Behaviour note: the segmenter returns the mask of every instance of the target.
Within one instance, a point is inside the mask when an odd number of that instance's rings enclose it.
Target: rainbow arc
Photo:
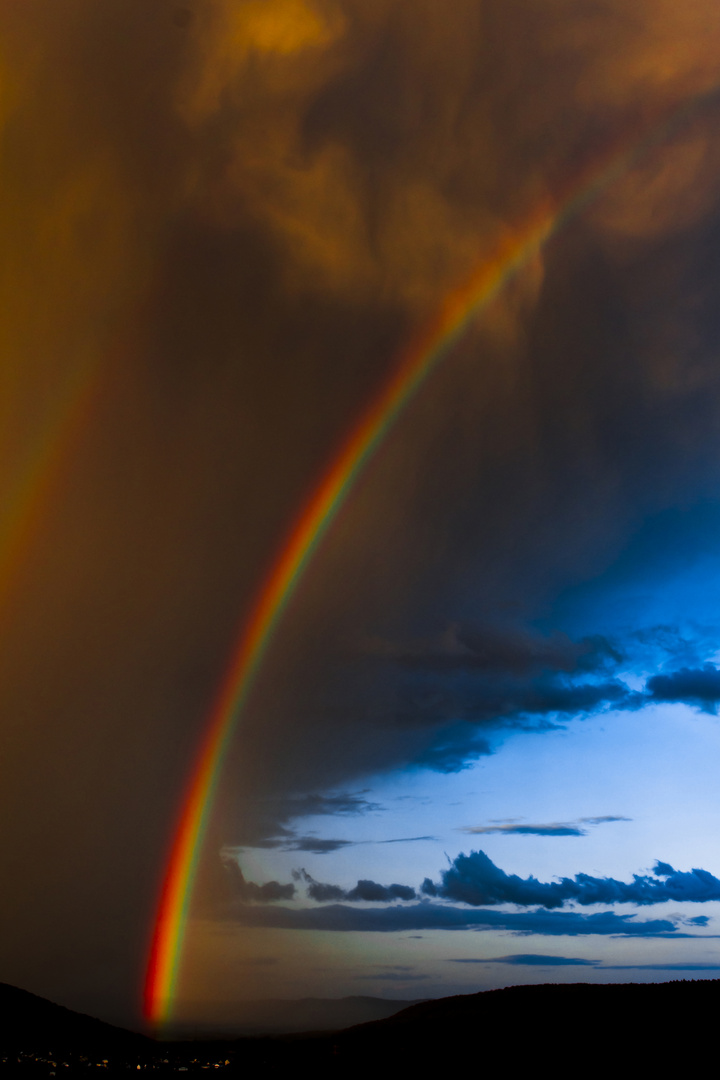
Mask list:
[[[144,985],[143,1014],[156,1027],[169,1020],[176,993],[184,939],[198,864],[226,752],[275,631],[303,575],[362,472],[401,413],[472,321],[479,317],[508,282],[537,255],[550,236],[626,171],[629,165],[659,141],[696,106],[714,95],[707,95],[674,112],[645,136],[610,152],[569,186],[554,206],[540,205],[514,233],[502,236],[484,255],[471,277],[444,299],[437,313],[402,353],[390,376],[343,445],[301,511],[259,594],[234,648],[231,662],[209,716],[187,789],[161,889]]]

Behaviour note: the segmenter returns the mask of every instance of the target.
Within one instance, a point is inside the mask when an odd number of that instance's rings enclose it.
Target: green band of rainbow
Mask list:
[[[623,173],[632,161],[667,132],[669,124],[686,114],[687,106],[656,127],[646,139],[633,139],[619,151],[617,147],[572,184],[552,210],[545,203],[515,234],[501,239],[466,283],[446,299],[437,316],[403,353],[393,374],[348,439],[302,511],[256,601],[233,654],[233,658],[209,718],[205,734],[184,801],[159,899],[144,987],[143,1014],[155,1026],[169,1020],[175,996],[187,920],[199,858],[225,754],[274,631],[304,572],[357,478],[403,409],[444,355],[511,278],[534,257],[548,238],[567,220]]]

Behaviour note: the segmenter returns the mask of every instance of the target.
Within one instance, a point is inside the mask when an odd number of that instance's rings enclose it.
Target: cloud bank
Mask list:
[[[439,884],[426,877],[419,891],[411,886],[395,883],[386,886],[365,878],[351,889],[318,881],[304,869],[292,872],[296,882],[304,885],[308,901],[333,907],[313,908],[277,908],[264,925],[348,929],[416,929],[497,926],[525,933],[584,933],[671,934],[676,937],[694,936],[677,930],[679,920],[659,920],[634,923],[634,917],[601,912],[588,916],[572,911],[560,913],[555,910],[571,904],[583,906],[626,904],[645,906],[664,902],[703,903],[720,900],[720,880],[706,870],[678,871],[665,862],[656,861],[651,874],[634,875],[631,882],[582,874],[548,883],[503,872],[483,851],[471,851],[469,855],[460,854],[442,874]],[[244,922],[247,917],[237,905],[293,900],[296,887],[274,881],[261,885],[246,881],[235,859],[228,859],[225,865],[232,883],[231,904],[234,916]],[[486,910],[475,916],[468,909],[503,905],[536,909],[531,912],[496,913]],[[385,904],[401,901],[369,917],[367,908],[346,906],[350,904]],[[685,925],[705,929],[710,917],[699,915],[684,920]],[[460,902],[465,908],[452,907]]]
[[[354,888],[350,890],[344,890],[337,886],[318,882],[303,869],[296,873],[296,878],[305,882],[307,886],[307,894],[310,899],[322,903],[342,900],[386,903],[394,900],[409,901],[414,900],[418,897],[415,889],[406,885],[394,884],[384,886],[370,880],[359,880]]]
[[[516,875],[509,875],[495,865],[483,851],[471,851],[469,855],[460,854],[452,863],[449,869],[442,872],[439,885],[426,878],[421,891],[426,895],[477,906],[482,905],[512,903],[524,907],[537,905],[548,909],[561,907],[570,901],[582,905],[626,903],[645,905],[666,901],[703,902],[720,899],[720,880],[707,871],[700,869],[682,872],[663,862],[656,862],[650,875],[634,875],[632,882],[623,882],[610,878],[597,878],[583,873],[555,882],[543,883],[531,876],[524,879]]]
[[[377,908],[364,908],[338,904],[320,907],[298,908],[241,905],[235,907],[225,915],[235,924],[250,927],[271,927],[276,929],[395,933],[424,930],[504,930],[523,935],[571,936],[592,935],[611,935],[625,937],[670,937],[674,939],[697,936],[678,931],[675,923],[667,919],[636,920],[635,915],[617,915],[611,912],[594,913],[590,915],[573,912],[540,911],[528,912],[503,912],[490,909],[482,910],[426,902]]]
[[[713,664],[707,663],[700,668],[683,668],[668,674],[658,674],[648,679],[646,688],[650,702],[682,702],[710,713],[716,714],[720,700],[720,670]]]

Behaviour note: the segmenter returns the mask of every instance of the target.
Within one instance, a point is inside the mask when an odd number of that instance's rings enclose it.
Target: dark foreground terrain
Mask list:
[[[174,1023],[164,1031],[165,1038],[177,1041],[185,1039],[223,1041],[235,1040],[244,1036],[271,1036],[323,1031],[330,1032],[386,1018],[427,998],[401,1000],[356,995],[339,999],[307,998],[295,1000],[271,999],[239,1003],[231,1024],[199,1024]]]
[[[399,1073],[428,1076],[456,1068],[461,1061],[472,1061],[477,1071],[508,1072],[527,1067],[598,1074],[609,1068],[625,1073],[636,1068],[661,1068],[663,1074],[705,1059],[713,1068],[717,1056],[715,1027],[720,1001],[720,979],[651,984],[522,986],[413,1004],[392,1017],[337,1032],[213,1041],[158,1042],[65,1009],[13,987],[0,984],[0,1069],[9,1075],[76,1076],[102,1068],[115,1075],[141,1071],[198,1073],[213,1069],[234,1077],[258,1070],[264,1076],[286,1076],[288,1069],[311,1069],[313,1077],[393,1077]]]

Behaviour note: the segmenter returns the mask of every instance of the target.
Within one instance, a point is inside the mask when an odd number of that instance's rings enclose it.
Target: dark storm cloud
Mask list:
[[[515,635],[506,630],[496,640],[486,630],[477,637],[455,626],[446,634],[442,649],[417,648],[396,653],[389,645],[374,644],[371,653],[382,660],[386,673],[376,679],[370,670],[366,686],[377,688],[382,699],[388,664],[406,672],[394,679],[393,712],[381,717],[382,727],[399,732],[407,747],[407,764],[452,774],[469,767],[479,758],[493,752],[493,742],[483,731],[496,735],[517,726],[532,731],[553,730],[569,717],[590,716],[609,708],[634,710],[657,701],[684,701],[715,712],[714,693],[720,698],[720,671],[707,663],[702,670],[656,675],[648,680],[645,692],[630,689],[621,679],[604,677],[626,659],[620,645],[599,637],[574,642],[566,637],[545,639],[519,629]],[[286,804],[281,811],[289,821],[296,812],[367,812],[381,809],[357,797],[312,795]],[[479,831],[556,836],[583,836],[587,830],[582,826],[623,819],[610,816],[580,822],[477,827]],[[670,650],[670,638],[681,636],[667,627],[662,633],[665,654]],[[420,733],[422,748],[411,751]],[[466,641],[477,647],[477,656]],[[320,851],[320,845],[307,849]]]
[[[336,904],[329,906],[302,909],[285,907],[262,908],[245,906],[235,909],[230,916],[233,922],[243,926],[301,930],[321,930],[343,932],[380,932],[397,933],[420,930],[504,930],[523,935],[574,936],[595,934],[627,937],[655,937],[676,939],[697,936],[678,932],[675,924],[666,918],[636,922],[634,915],[617,915],[609,911],[590,915],[573,912],[536,911],[532,912],[503,912],[429,903],[409,904],[381,908],[362,908]]]
[[[370,642],[365,654],[396,670],[397,684],[404,688],[405,712],[398,710],[395,722],[408,725],[439,724],[453,715],[461,717],[471,725],[512,724],[517,720],[593,712],[609,705],[623,708],[636,700],[625,684],[612,676],[624,657],[617,647],[602,637],[573,640],[560,632],[546,637],[519,626],[477,627],[456,624],[434,642],[422,642],[401,648],[386,642]]]
[[[682,702],[696,707],[708,713],[717,713],[718,705],[720,701],[720,670],[712,664],[708,663],[701,668],[692,669],[684,668],[669,674],[659,674],[648,679],[646,687],[650,701],[665,702]]]
[[[280,794],[271,798],[259,796],[253,810],[254,825],[251,846],[270,849],[308,851],[315,853],[328,853],[354,843],[341,838],[319,839],[311,834],[300,835],[298,830],[290,826],[291,822],[304,818],[318,816],[358,816],[380,812],[386,808],[364,798],[362,792],[334,792],[327,793],[310,792],[303,794]]]
[[[464,710],[470,721],[488,723],[494,721],[510,725],[516,720],[528,717],[561,716],[589,714],[609,706],[620,708],[637,700],[619,680],[597,683],[576,683],[547,678],[524,682],[505,680],[496,683],[488,682],[466,687]]]
[[[621,821],[628,821],[633,820],[625,817],[612,815],[605,815],[598,817],[587,817],[579,819],[575,822],[540,824],[499,823],[485,826],[473,826],[463,827],[460,831],[472,834],[530,835],[555,837],[562,836],[586,836],[588,831],[582,825],[596,825]]]
[[[497,739],[503,731],[520,728],[530,731],[554,730],[571,717],[590,716],[609,708],[639,708],[643,698],[617,679],[600,683],[574,682],[566,678],[541,677],[536,679],[488,679],[439,682],[424,671],[418,685],[406,697],[407,705],[396,715],[395,722],[401,728],[436,728],[437,732],[423,749],[411,757],[409,764],[447,773],[457,772],[468,767],[479,758],[493,752],[493,742],[483,734],[483,728]],[[460,714],[462,721],[447,722]]]
[[[509,728],[549,729],[571,717],[642,704],[618,677],[623,648],[587,620],[573,633],[552,622],[553,601],[563,589],[602,573],[645,519],[710,488],[716,454],[715,284],[718,280],[715,121],[715,69],[716,13],[704,2],[692,17],[666,5],[642,4],[632,33],[616,0],[573,6],[459,2],[449,16],[431,3],[296,2],[281,39],[259,8],[219,3],[197,22],[202,52],[182,82],[181,113],[191,127],[225,151],[222,168],[198,194],[192,219],[220,233],[231,250],[238,228],[251,226],[260,257],[252,310],[272,311],[259,336],[274,371],[271,382],[286,395],[289,429],[268,428],[302,478],[319,475],[356,405],[379,383],[394,349],[478,263],[497,229],[518,223],[538,199],[558,197],[613,147],[639,145],[652,129],[657,138],[606,194],[526,267],[482,324],[474,325],[397,424],[317,556],[305,594],[281,631],[230,770],[239,778],[225,818],[228,841],[249,842],[268,837],[303,808],[277,805],[272,820],[263,820],[257,795],[328,791],[378,770],[411,765],[454,773],[496,748]],[[301,457],[305,443],[293,406],[315,433],[316,467]],[[659,133],[664,115],[693,101],[684,122]]]
[[[517,627],[479,628],[457,624],[437,640],[397,648],[386,640],[365,642],[357,655],[334,660],[319,681],[334,698],[331,709],[326,702],[307,723],[323,737],[326,753],[321,759],[331,771],[334,761],[344,769],[345,751],[351,745],[362,754],[399,755],[398,763],[449,773],[464,770],[479,758],[493,752],[493,740],[501,731],[516,728],[535,731],[552,730],[569,717],[593,714],[608,708],[638,708],[643,698],[612,675],[623,654],[603,637],[586,637],[576,641],[563,634],[545,636]],[[252,812],[253,832],[247,841],[259,846],[320,852],[321,844],[298,836],[289,824],[296,819],[317,814],[368,814],[386,809],[365,799],[362,793],[313,793],[257,800]],[[297,766],[319,767],[320,761],[303,745],[298,748]],[[363,744],[356,743],[367,708],[371,721],[362,726]],[[342,842],[326,841],[328,851]]]
[[[567,957],[555,955],[529,954],[514,954],[505,956],[488,958],[470,958],[452,959],[448,962],[468,964],[483,963],[481,964],[498,963],[521,966],[597,966],[601,961],[571,957]]]
[[[370,742],[383,732],[388,747],[404,747],[404,764],[450,773],[468,768],[474,761],[493,752],[494,743],[503,731],[520,728],[533,731],[554,730],[570,717],[589,716],[609,708],[638,708],[644,699],[618,679],[589,682],[583,673],[576,681],[566,674],[519,675],[479,672],[454,663],[447,668],[421,665],[402,674],[365,668],[366,681],[360,694],[367,695],[369,688],[377,692],[372,728],[367,734]],[[388,684],[392,686],[391,699],[386,698]]]
[[[421,889],[426,895],[477,905],[513,903],[523,906],[561,907],[569,901],[583,905],[623,903],[652,904],[670,900],[675,901],[706,902],[720,899],[720,880],[707,871],[700,869],[682,872],[663,862],[656,862],[651,875],[634,875],[631,883],[608,878],[596,878],[583,873],[555,882],[543,883],[531,876],[525,879],[507,874],[495,865],[483,851],[457,856],[448,870],[442,872],[440,886],[426,878]]]
[[[448,730],[444,730],[434,738],[431,744],[413,756],[409,764],[426,768],[442,773],[455,773],[468,768],[479,758],[490,754],[494,751],[489,741],[479,735],[467,724],[454,725]]]
[[[459,623],[452,625],[438,642],[419,643],[405,649],[388,644],[383,648],[381,642],[375,645],[376,650],[401,664],[426,670],[450,670],[457,669],[480,670],[495,674],[521,676],[551,671],[558,672],[595,671],[616,665],[623,657],[614,644],[602,636],[587,637],[574,641],[560,631],[546,637],[527,628],[509,625],[487,626]]]

